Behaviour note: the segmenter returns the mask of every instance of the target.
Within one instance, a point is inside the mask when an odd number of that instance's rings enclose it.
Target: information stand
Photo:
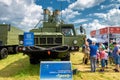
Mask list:
[[[24,32],[24,43],[23,41],[24,45],[25,46],[34,46],[34,33],[32,32]]]
[[[73,74],[72,73],[71,62],[69,61],[41,61],[40,68],[40,80],[72,80],[72,76]]]

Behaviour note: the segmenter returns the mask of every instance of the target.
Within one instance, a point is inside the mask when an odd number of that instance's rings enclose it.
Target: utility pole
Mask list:
[[[110,36],[109,34],[110,34],[109,26],[107,27],[108,31],[107,29],[108,37],[108,48],[109,50],[109,46]]]

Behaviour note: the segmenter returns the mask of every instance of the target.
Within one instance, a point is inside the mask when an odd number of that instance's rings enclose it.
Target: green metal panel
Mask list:
[[[7,44],[10,45],[18,45],[19,43],[19,36],[17,36],[21,33],[23,33],[23,31],[17,28],[12,26],[9,32],[8,33],[8,37]]]
[[[87,36],[83,35],[84,36],[81,35],[79,36],[70,36],[64,37],[64,41],[65,39],[64,43],[67,45],[74,46],[72,45],[78,46],[82,46],[84,43],[84,38]],[[77,44],[74,44],[74,40],[78,41],[77,42]]]
[[[57,27],[58,24],[56,23],[44,22],[43,23],[44,28],[53,28]]]
[[[7,44],[7,40],[8,30],[8,25],[4,24],[0,24],[0,42],[1,40],[3,45]]]
[[[29,31],[32,32],[38,33],[42,31],[41,27],[40,29],[33,29]]]
[[[64,37],[62,33],[56,33],[46,32],[43,32],[39,33],[34,33],[35,37],[35,45],[39,45],[48,47],[49,46],[59,45],[63,45],[63,41]]]
[[[2,41],[2,44],[5,45],[17,45],[19,42],[18,37],[19,33],[23,33],[23,31],[15,27],[13,27],[11,26],[10,28],[9,24],[0,24],[0,41]]]

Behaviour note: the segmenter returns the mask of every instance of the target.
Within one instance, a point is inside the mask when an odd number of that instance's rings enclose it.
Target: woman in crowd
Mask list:
[[[105,64],[105,54],[106,54],[105,50],[101,47],[99,48],[100,52],[100,56],[101,66],[100,72],[104,72]]]

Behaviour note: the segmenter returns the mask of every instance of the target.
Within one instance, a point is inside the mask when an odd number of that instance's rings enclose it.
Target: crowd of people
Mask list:
[[[107,69],[108,67],[108,63],[111,64],[115,65],[114,69],[112,69],[116,72],[119,72],[120,62],[120,53],[119,44],[118,46],[117,42],[113,42],[113,40],[110,41],[109,45],[106,46],[106,45],[101,42],[100,43],[96,43],[96,40],[91,40],[85,39],[85,44],[83,46],[82,51],[84,52],[83,63],[86,64],[87,64],[90,59],[90,62],[91,72],[96,72],[96,68],[100,66],[99,65],[101,66],[100,72],[104,72],[106,67]]]

